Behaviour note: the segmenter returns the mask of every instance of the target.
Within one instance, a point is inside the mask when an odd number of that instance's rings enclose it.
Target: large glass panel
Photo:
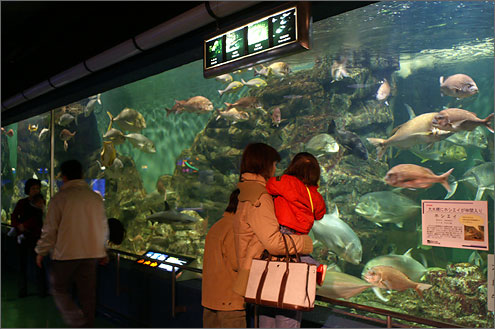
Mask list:
[[[24,186],[27,179],[32,178],[36,178],[41,180],[42,186],[41,192],[48,202],[50,196],[49,192],[50,170],[50,113],[46,113],[2,128],[1,141],[1,169],[2,187],[1,192],[2,222],[10,224],[10,216],[18,200],[25,197]]]
[[[201,268],[205,233],[220,218],[238,178],[240,158],[243,149],[249,142],[265,142],[276,148],[283,157],[276,174],[281,174],[296,153],[307,150],[317,156],[321,169],[320,191],[327,203],[327,215],[313,227],[314,258],[330,267],[324,287],[318,290],[319,295],[335,298],[346,297],[353,302],[463,326],[493,327],[493,314],[487,311],[487,254],[493,252],[493,235],[487,251],[424,246],[421,239],[421,200],[486,200],[488,204],[489,232],[493,232],[494,145],[493,140],[493,112],[494,30],[494,2],[396,2],[379,3],[313,23],[313,48],[308,51],[209,80],[202,78],[202,61],[197,61],[146,79],[55,109],[55,174],[63,160],[75,157],[83,162],[87,180],[104,198],[108,216],[121,219],[128,232],[120,248],[140,255],[149,249],[191,256]],[[2,137],[2,190],[14,173],[4,170],[4,159],[17,159],[8,165],[18,171],[12,182],[31,177],[33,168],[44,168],[38,160],[28,163],[23,158],[49,150],[49,144],[20,145],[20,139]],[[366,280],[378,286],[371,273],[386,279],[389,289],[372,290]],[[13,126],[16,131],[32,137],[27,127],[35,118]],[[446,110],[449,121],[435,113],[447,109],[465,109],[473,114],[456,110]],[[342,293],[349,285],[356,290],[348,296]],[[7,155],[3,145],[7,143],[13,155]]]

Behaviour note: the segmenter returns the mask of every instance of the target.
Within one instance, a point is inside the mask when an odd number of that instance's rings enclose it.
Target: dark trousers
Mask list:
[[[80,259],[76,260],[59,261],[53,260],[51,266],[51,276],[52,292],[57,306],[65,323],[72,327],[93,327],[94,323],[96,302],[96,273],[97,259]],[[81,308],[76,304],[72,295],[72,287],[75,282],[77,291],[77,295]]]
[[[32,239],[28,238],[19,245],[19,258],[20,264],[18,280],[19,296],[22,297],[27,295],[28,270],[30,269],[34,270],[36,277],[38,292],[41,296],[45,296],[47,292],[47,288],[45,270],[44,268],[40,269],[40,268],[36,266],[36,254],[34,250],[37,241]]]

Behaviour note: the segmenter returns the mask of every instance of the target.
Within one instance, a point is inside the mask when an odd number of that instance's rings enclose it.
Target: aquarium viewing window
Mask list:
[[[261,18],[258,16],[242,23],[238,27],[222,30],[204,41],[204,77],[208,78],[231,71],[271,60],[284,54],[295,52],[309,48],[310,19],[309,10],[309,2],[299,2],[279,7],[267,13],[263,13]]]

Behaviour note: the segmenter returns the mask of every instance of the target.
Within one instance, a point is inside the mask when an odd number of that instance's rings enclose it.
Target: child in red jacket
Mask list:
[[[320,169],[318,161],[312,154],[305,152],[297,153],[282,176],[274,177],[269,179],[266,186],[267,190],[274,198],[275,211],[280,227],[281,232],[287,234],[308,234],[314,224],[314,220],[321,220],[326,212],[326,207],[325,202],[322,196],[318,191],[318,183],[320,176]],[[300,257],[303,262],[317,265],[317,283],[321,286],[324,280],[327,266],[319,263],[309,255],[305,255]]]

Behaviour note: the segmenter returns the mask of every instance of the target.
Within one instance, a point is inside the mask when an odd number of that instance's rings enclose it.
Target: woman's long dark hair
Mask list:
[[[262,143],[252,143],[247,145],[243,152],[241,160],[240,173],[240,181],[243,173],[252,173],[257,174],[263,176],[267,181],[270,177],[272,168],[274,162],[279,162],[281,158],[278,152],[272,147],[266,144]]]

